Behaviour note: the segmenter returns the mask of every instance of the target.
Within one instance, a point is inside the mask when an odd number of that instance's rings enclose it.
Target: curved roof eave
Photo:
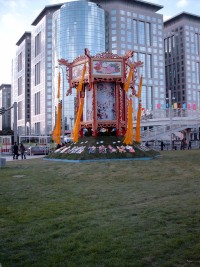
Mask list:
[[[169,19],[164,22],[164,26],[168,26],[167,25],[172,23],[176,21],[181,18],[182,18],[186,17],[185,18],[198,20],[200,23],[200,16],[193,14],[185,12],[181,12],[183,13],[180,13],[177,15]]]
[[[46,14],[48,11],[55,11],[59,9],[60,9],[60,8],[63,4],[64,3],[59,3],[61,4],[49,5],[44,7],[44,8],[32,23],[31,25],[36,26],[39,22]]]
[[[163,6],[156,4],[141,0],[126,0],[127,2],[131,3],[135,4],[134,3],[139,5],[140,6],[145,7],[143,8],[148,8],[152,9],[152,11],[156,12],[163,8]],[[113,1],[117,1],[115,0],[90,0],[93,2],[98,3],[96,4],[106,3],[110,1],[110,2]],[[124,0],[118,0],[119,2],[124,3]]]

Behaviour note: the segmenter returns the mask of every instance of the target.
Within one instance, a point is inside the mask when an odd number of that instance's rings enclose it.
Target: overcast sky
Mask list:
[[[16,49],[17,48],[16,43],[24,33],[26,31],[31,31],[34,26],[30,26],[34,20],[46,5],[48,5],[66,2],[68,1],[52,0],[0,0],[0,85],[2,84],[11,83],[11,65],[12,59],[15,55]],[[158,12],[164,15],[164,20],[168,19],[184,11],[190,13],[200,16],[200,0],[146,0],[145,2],[155,3],[165,7]]]

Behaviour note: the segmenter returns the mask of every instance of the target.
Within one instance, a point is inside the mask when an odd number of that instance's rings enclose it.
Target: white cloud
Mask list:
[[[165,21],[171,18],[173,16],[165,15],[163,17],[164,22]]]
[[[188,5],[188,0],[179,0],[177,3],[177,7],[180,8],[184,7]]]

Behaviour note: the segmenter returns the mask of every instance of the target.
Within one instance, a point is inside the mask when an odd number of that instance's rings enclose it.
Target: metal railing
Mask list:
[[[170,134],[182,131],[188,128],[199,128],[200,126],[200,122],[197,124],[192,125],[191,123],[183,122],[180,120],[171,125],[169,124],[161,126],[156,126],[151,129],[145,130],[145,131],[141,133],[141,138],[143,141],[156,140],[162,138],[162,139],[168,137],[166,136],[170,136]]]
[[[170,116],[170,109],[168,108],[164,109],[158,109],[149,111],[147,110],[142,112],[141,120],[156,119],[162,119],[169,118]],[[194,118],[192,117],[200,117],[200,110],[185,109],[181,108],[176,108],[178,109],[172,109],[172,115],[173,119],[175,117],[183,118],[188,117]]]

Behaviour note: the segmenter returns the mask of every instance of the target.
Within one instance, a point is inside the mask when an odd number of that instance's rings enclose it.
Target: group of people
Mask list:
[[[183,138],[181,141],[181,148],[179,149],[184,150],[186,147],[188,150],[191,149],[191,142],[189,139],[188,145],[186,139],[187,138]]]
[[[189,151],[191,148],[191,140],[189,140],[188,145],[186,139],[187,138],[183,138],[181,141],[180,149],[183,150],[185,150],[187,148]],[[172,141],[172,150],[177,150],[177,146],[176,146],[174,141]],[[165,146],[164,142],[161,140],[160,147],[161,145],[161,150],[163,150]]]
[[[24,145],[22,144],[24,143],[20,143],[20,146],[18,146],[17,142],[14,142],[13,149],[13,159],[18,159],[19,155],[22,155],[21,156],[22,161],[24,159],[26,159],[26,155],[25,153],[26,149]],[[20,152],[20,154],[18,153]]]

